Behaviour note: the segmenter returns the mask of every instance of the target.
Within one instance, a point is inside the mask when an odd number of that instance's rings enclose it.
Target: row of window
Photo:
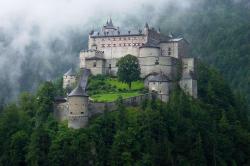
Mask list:
[[[117,47],[130,46],[140,46],[144,44],[142,43],[122,43],[124,44],[121,43],[119,44],[108,44],[104,45],[106,44],[101,44],[103,48],[104,47]]]
[[[141,39],[144,40],[144,37],[138,38],[140,37],[120,37],[118,38],[102,38],[102,41],[109,40],[117,41],[116,40],[118,41],[125,40],[123,41],[128,40],[137,40]],[[94,40],[96,40],[95,37]]]

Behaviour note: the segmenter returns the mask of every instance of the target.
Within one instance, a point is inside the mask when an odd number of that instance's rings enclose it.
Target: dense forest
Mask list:
[[[78,130],[68,129],[66,123],[59,123],[54,120],[52,115],[53,107],[53,100],[54,96],[61,92],[60,82],[46,82],[41,85],[35,95],[24,93],[20,95],[18,104],[10,104],[1,110],[0,123],[0,165],[56,165],[60,166],[65,165],[176,165],[250,165],[250,126],[247,117],[247,106],[244,97],[234,94],[228,85],[216,71],[203,65],[199,65],[199,77],[198,81],[199,87],[198,91],[199,95],[199,99],[193,99],[182,92],[177,86],[171,96],[170,101],[166,104],[156,100],[146,100],[137,107],[125,107],[120,98],[117,101],[118,109],[113,112],[109,112],[107,108],[103,115],[93,118],[87,128]]]

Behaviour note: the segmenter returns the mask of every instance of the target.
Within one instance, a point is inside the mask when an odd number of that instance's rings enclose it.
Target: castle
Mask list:
[[[120,58],[128,54],[134,55],[138,58],[141,70],[141,76],[144,80],[144,84],[148,88],[150,93],[154,92],[160,100],[167,102],[173,86],[173,84],[177,82],[184,91],[195,98],[197,97],[197,81],[195,76],[196,70],[196,62],[194,58],[189,57],[188,52],[188,47],[189,43],[182,37],[176,37],[171,34],[167,35],[161,34],[160,30],[152,28],[146,23],[143,30],[139,29],[135,31],[130,30],[126,31],[114,26],[111,19],[106,22],[99,32],[93,30],[89,33],[88,42],[88,50],[82,50],[79,57],[80,63],[80,67],[83,73],[77,84],[77,76],[70,70],[64,74],[63,83],[63,88],[71,87],[76,84],[76,88],[65,98],[57,98],[55,101],[55,116],[61,120],[68,119],[68,126],[74,128],[81,128],[86,126],[88,122],[88,118],[97,113],[101,113],[104,109],[104,105],[110,104],[110,107],[114,107],[114,104],[106,103],[90,103],[87,93],[87,83],[89,74],[95,75],[100,74],[116,76],[118,70],[117,63]],[[135,102],[139,102],[150,95],[146,94],[146,95],[124,100],[129,104]]]

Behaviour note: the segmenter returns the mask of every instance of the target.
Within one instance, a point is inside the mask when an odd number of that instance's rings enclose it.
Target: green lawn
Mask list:
[[[97,94],[90,97],[95,101],[100,102],[109,102],[114,101],[120,96],[124,97],[122,98],[127,98],[140,95],[138,92],[130,92],[122,93],[116,92],[118,93],[113,93]]]
[[[118,81],[116,78],[110,78],[106,81],[113,86],[116,86],[117,89],[127,89],[127,90],[129,89],[128,84]],[[134,81],[136,82],[132,82],[131,90],[140,90],[144,88],[144,84],[143,81]]]

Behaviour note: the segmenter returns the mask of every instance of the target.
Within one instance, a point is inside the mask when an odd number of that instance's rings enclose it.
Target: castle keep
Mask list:
[[[110,103],[93,103],[89,102],[89,98],[86,91],[88,77],[91,73],[93,75],[102,74],[115,76],[118,70],[117,63],[120,58],[128,54],[136,56],[139,60],[141,71],[141,78],[143,78],[145,86],[148,87],[150,93],[154,92],[160,100],[167,102],[173,86],[173,84],[178,82],[181,88],[187,93],[195,98],[197,97],[197,81],[195,76],[196,70],[195,59],[188,56],[188,47],[189,43],[182,37],[174,37],[172,34],[168,35],[161,34],[160,30],[152,28],[146,23],[143,29],[124,31],[118,27],[114,26],[111,19],[98,31],[93,30],[89,33],[88,42],[88,49],[80,51],[80,68],[82,69],[83,73],[75,89],[65,98],[57,99],[55,103],[55,115],[60,120],[68,119],[68,127],[77,128],[86,127],[88,120],[88,118],[96,113],[100,113],[104,110],[104,105],[110,105],[110,107],[114,107],[114,105]],[[71,87],[76,84],[76,77],[71,70],[64,74],[63,85],[64,88]],[[150,95],[145,93],[145,96],[136,97],[124,100],[129,104],[134,102],[138,103]]]

